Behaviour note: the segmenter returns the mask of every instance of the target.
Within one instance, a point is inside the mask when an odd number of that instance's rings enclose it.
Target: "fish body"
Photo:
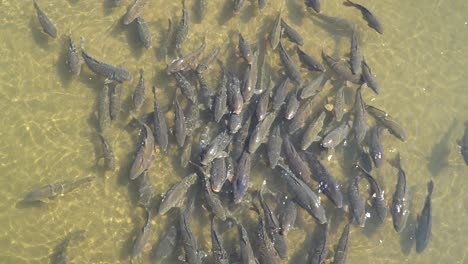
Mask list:
[[[131,23],[140,16],[144,8],[148,1],[146,0],[135,0],[129,7],[125,15],[123,16],[122,21],[124,25],[128,25]]]
[[[103,88],[102,89],[99,94],[98,109],[98,116],[99,128],[100,132],[104,132],[109,126],[111,121],[110,112],[110,103],[109,92],[109,88],[108,84],[104,84]]]
[[[254,153],[255,153],[258,148],[261,144],[265,142],[269,134],[270,129],[274,121],[278,115],[278,111],[274,111],[276,112],[269,112],[266,116],[262,122],[258,123],[254,130],[253,131],[250,135],[249,139],[248,152],[253,154]]]
[[[309,263],[312,264],[321,264],[325,262],[327,246],[328,236],[328,224],[325,224],[321,225],[317,225],[315,235],[314,242],[309,254]]]
[[[183,43],[186,39],[188,35],[189,29],[189,15],[185,5],[185,0],[182,0],[182,7],[183,5],[182,12],[182,16],[178,27],[176,31],[175,40],[175,45],[177,49],[180,49]]]
[[[63,241],[57,246],[58,250],[54,255],[52,262],[54,264],[64,264],[69,263],[67,257],[67,250],[69,243],[73,240],[79,239],[83,239],[85,231],[83,230],[76,230],[67,235]]]
[[[346,139],[350,131],[352,126],[352,122],[350,121],[342,121],[339,125],[328,133],[322,140],[322,141],[321,145],[325,148],[334,148]]]
[[[213,260],[214,264],[228,264],[229,262],[229,257],[227,252],[222,244],[221,240],[216,230],[215,222],[213,217],[211,220],[211,236],[212,248]]]
[[[467,166],[468,164],[468,121],[465,121],[464,125],[465,127],[464,131],[464,135],[460,143],[461,149],[461,153],[463,157],[466,164]]]
[[[26,195],[23,200],[27,202],[34,201],[40,201],[45,199],[54,197],[58,195],[62,195],[71,191],[88,182],[92,181],[97,177],[93,176],[87,177],[75,180],[70,180],[62,181],[41,186],[35,188]]]
[[[83,62],[83,60],[80,56],[77,49],[75,44],[72,39],[70,35],[68,39],[69,40],[67,56],[67,61],[66,61],[70,71],[73,75],[80,75],[81,70],[81,66]]]
[[[297,89],[291,93],[290,94],[286,103],[285,113],[285,117],[287,120],[291,120],[296,114],[299,108],[300,104],[300,103],[298,99],[298,93]]]
[[[398,153],[395,159],[388,162],[393,166],[398,169],[398,178],[390,209],[391,214],[394,228],[397,232],[401,232],[405,228],[406,224],[409,214],[408,194],[407,185],[406,174],[404,170],[402,169],[401,164],[400,154]]]
[[[344,86],[340,86],[342,87],[338,88],[335,98],[335,101],[333,110],[337,121],[340,122],[341,122],[342,119],[344,114],[344,107],[345,103],[344,92]]]
[[[141,42],[146,49],[149,49],[152,45],[152,36],[147,22],[140,16],[141,17],[137,17],[135,21],[136,21],[138,35]]]
[[[182,57],[178,58],[174,60],[167,66],[166,70],[167,74],[170,74],[178,72],[183,71],[183,72],[191,70],[195,68],[195,64],[196,62],[204,51],[206,46],[206,42],[204,37],[202,44],[199,47],[188,54]]]
[[[200,253],[198,247],[197,242],[193,234],[192,230],[190,226],[190,218],[187,212],[181,210],[179,220],[179,225],[181,237],[185,253],[185,259],[186,263],[193,264],[201,264],[202,262]]]
[[[281,26],[282,14],[282,10],[280,10],[274,22],[271,32],[269,36],[269,42],[273,50],[275,50],[280,42],[281,36]]]
[[[223,66],[222,69],[222,76],[220,80],[218,85],[217,94],[215,97],[214,101],[213,110],[214,118],[215,122],[219,123],[223,116],[228,112],[227,105],[227,76],[225,72]]]
[[[274,94],[272,103],[272,107],[273,111],[275,111],[279,110],[284,103],[288,93],[290,80],[287,76],[284,76],[282,80],[278,86]]]
[[[244,104],[243,97],[241,93],[241,83],[238,77],[233,74],[231,74],[231,76],[229,84],[227,90],[227,100],[228,106],[231,112],[238,114],[242,111],[243,105]]]
[[[382,163],[384,160],[384,151],[382,143],[381,134],[382,129],[380,126],[376,126],[370,131],[369,152],[369,153],[371,157],[374,162],[376,168],[377,168],[381,167]]]
[[[241,202],[243,197],[247,192],[248,187],[249,183],[251,167],[251,154],[246,151],[244,151],[238,161],[233,181],[233,185],[234,203],[237,204]]]
[[[362,75],[363,79],[368,87],[369,87],[377,94],[381,93],[380,92],[380,89],[376,79],[373,75],[371,70],[365,60],[362,60]]]
[[[193,137],[192,135],[188,135],[186,139],[185,145],[183,147],[181,151],[180,159],[180,163],[183,168],[187,167],[191,158],[193,142]]]
[[[173,225],[169,227],[169,228],[163,236],[161,236],[159,240],[157,245],[154,250],[153,259],[157,261],[161,261],[170,256],[174,251],[176,247],[177,237],[177,228]]]
[[[240,239],[240,260],[242,264],[257,264],[251,244],[246,230],[245,229],[242,225],[243,224],[238,224],[238,227]]]
[[[47,16],[38,5],[36,1],[34,0],[33,0],[33,4],[37,14],[39,21],[44,32],[53,38],[57,38],[58,32],[57,34],[57,30],[55,26],[50,20]]]
[[[334,257],[333,263],[336,264],[342,264],[346,263],[346,261],[348,250],[348,246],[349,234],[350,224],[347,224],[344,229],[337,245]]]
[[[193,103],[198,103],[197,94],[196,88],[189,82],[182,72],[174,72],[173,75],[183,95],[189,100]]]
[[[121,100],[122,88],[122,84],[118,83],[115,83],[110,89],[110,93],[109,97],[110,101],[110,116],[112,121],[116,120],[121,110]]]
[[[303,38],[300,34],[300,33],[290,26],[282,19],[281,20],[281,26],[284,30],[284,32],[289,39],[293,42],[301,46],[305,43],[304,42]]]
[[[171,208],[176,207],[182,202],[186,195],[189,188],[195,183],[197,179],[197,173],[192,173],[173,185],[164,195],[162,200],[158,211],[159,215],[163,215],[167,213]]]
[[[242,94],[244,101],[245,102],[249,102],[252,97],[254,94],[257,83],[258,77],[258,64],[257,66],[258,59],[257,52],[253,53],[253,58],[251,64],[247,66],[245,71],[244,73],[244,77],[242,83]]]
[[[206,109],[212,109],[213,103],[211,90],[209,86],[208,82],[203,75],[199,73],[200,74],[196,74],[200,89],[201,90],[202,102],[204,105]]]
[[[205,57],[201,59],[195,70],[196,74],[200,74],[205,71],[211,66],[212,62],[216,59],[220,52],[222,47],[220,46],[213,50]],[[205,0],[201,0],[203,1]]]
[[[285,135],[283,139],[283,147],[286,159],[292,172],[299,178],[300,178],[307,183],[311,182],[312,173],[308,165],[299,154],[296,150],[288,135]]]
[[[258,224],[256,230],[256,247],[255,251],[257,255],[258,261],[259,263],[270,264],[274,264],[278,263],[274,252],[274,248],[273,244],[268,236],[266,228],[265,221],[260,215],[258,218]]]
[[[209,177],[210,175],[204,172],[203,172],[202,179],[204,199],[204,200],[208,210],[220,219],[220,220],[225,221],[226,219],[226,211],[217,195],[213,193]]]
[[[305,67],[311,71],[315,71],[324,72],[325,70],[324,66],[315,58],[310,55],[306,53],[298,47],[297,47],[296,51],[300,60]]]
[[[315,95],[320,92],[320,91],[322,87],[321,85],[323,81],[325,74],[323,73],[322,72],[319,76],[304,86],[301,90],[300,95],[300,99],[306,99]]]
[[[407,136],[404,130],[400,124],[392,117],[382,110],[370,105],[366,105],[366,110],[380,123],[386,128],[388,129],[388,131],[399,139],[403,141],[405,141]]]
[[[328,55],[323,51],[322,52],[322,57],[325,62],[329,68],[333,71],[338,78],[343,80],[347,80],[353,83],[357,84],[361,84],[361,76],[359,75],[354,75],[349,67],[340,63],[339,61],[333,58]]]
[[[281,212],[279,220],[281,228],[281,232],[285,237],[287,234],[293,227],[297,217],[297,204],[290,197],[286,196],[285,197],[282,203],[282,212]]]
[[[361,169],[364,173],[365,178],[368,180],[370,186],[371,196],[371,202],[372,206],[377,213],[378,219],[379,217],[380,222],[384,222],[387,215],[387,209],[385,200],[384,196],[384,192],[377,183],[373,176],[367,171],[361,167]]]
[[[421,213],[417,218],[416,239],[416,253],[420,253],[425,250],[428,244],[432,234],[432,208],[431,201],[434,185],[432,179],[428,184],[428,193],[426,197],[423,209]]]
[[[283,140],[281,136],[281,131],[280,125],[276,125],[273,129],[272,133],[270,135],[267,146],[267,152],[269,163],[271,168],[275,168],[281,158],[281,151]]]
[[[365,137],[368,129],[367,122],[367,115],[365,103],[363,100],[361,92],[362,86],[357,89],[355,99],[354,112],[353,131],[354,131],[357,142],[357,144],[361,144]]]
[[[159,107],[159,105],[157,101],[156,92],[156,86],[153,86],[154,104],[154,116],[153,120],[154,128],[154,137],[159,145],[162,151],[166,151],[168,146],[168,130],[164,114],[162,112]]]
[[[220,192],[227,178],[226,158],[218,158],[212,161],[211,174],[210,180],[211,184],[211,189],[215,192]]]
[[[321,9],[321,0],[306,0],[305,3],[307,7],[311,7],[312,8],[318,13],[320,13]]]
[[[144,134],[145,136],[143,140],[137,151],[137,153],[130,169],[129,178],[133,180],[139,177],[144,172],[148,169],[152,162],[154,158],[154,145],[155,139],[151,128],[144,123],[142,123],[144,130]]]
[[[358,34],[355,29],[353,29],[351,39],[350,60],[350,65],[352,74],[357,75],[362,64],[362,58],[360,50],[359,39]]]
[[[239,34],[239,41],[238,45],[241,56],[245,59],[248,64],[251,64],[254,56],[251,48],[249,44],[244,38],[240,32]]]
[[[365,226],[366,218],[365,203],[363,198],[361,197],[359,189],[359,183],[360,175],[354,175],[352,178],[348,188],[349,200],[351,216],[352,222],[359,225],[359,226],[363,227]]]
[[[123,68],[105,63],[97,60],[89,55],[82,49],[82,55],[85,62],[92,71],[97,74],[105,77],[110,80],[115,80],[113,81],[121,82],[134,79],[133,78],[132,74],[127,70]]]
[[[102,134],[98,134],[103,146],[104,158],[104,162],[107,169],[113,171],[115,170],[115,158],[113,150],[111,145],[107,140]]]
[[[184,114],[184,112],[176,96],[175,101],[175,123],[174,132],[177,143],[179,147],[183,147],[184,146],[187,133],[186,132],[186,120]]]
[[[246,119],[242,125],[242,126],[236,134],[233,141],[231,153],[232,157],[236,160],[239,158],[244,150],[247,143],[247,138],[249,137],[249,133],[251,129],[252,118],[253,114],[251,111],[250,113],[243,114],[246,115]]]
[[[318,182],[320,190],[334,203],[337,208],[342,208],[343,204],[343,195],[340,189],[340,185],[337,182],[335,178],[317,158],[311,153],[306,153],[314,180]]]
[[[320,132],[323,128],[324,121],[326,116],[326,112],[325,111],[321,111],[319,115],[308,125],[303,135],[301,142],[301,148],[302,150],[306,150],[314,141],[320,141],[322,137],[318,136]]]
[[[146,213],[146,221],[141,231],[138,235],[134,242],[134,244],[132,250],[132,257],[137,257],[144,251],[148,248],[149,244],[149,240],[151,233],[151,220],[152,216],[151,211],[147,210]]]
[[[299,84],[302,82],[302,79],[300,71],[296,63],[289,55],[286,51],[281,42],[278,45],[278,50],[280,58],[281,61],[286,70],[286,72],[290,79],[294,81]]]
[[[366,8],[363,6],[359,4],[357,4],[349,0],[346,0],[343,4],[346,6],[351,6],[356,8],[361,11],[361,14],[368,24],[368,26],[372,28],[376,31],[381,34],[383,34],[383,27],[375,15]]]
[[[142,176],[141,175],[138,179],[138,190],[139,196],[138,203],[143,206],[146,210],[151,210],[150,206],[152,198],[153,198],[154,194],[154,189],[153,185],[151,181],[151,178],[147,171],[145,171]]]
[[[269,103],[270,105],[270,94],[268,89],[261,94],[256,107],[256,115],[257,119],[259,122],[263,121],[267,114]]]
[[[226,131],[223,131],[214,138],[211,142],[203,151],[201,155],[201,164],[203,165],[207,165],[212,162],[215,158],[219,158],[222,153],[226,148],[231,141],[232,139],[232,135],[228,135],[230,134]]]
[[[135,110],[138,111],[143,105],[146,98],[145,93],[145,87],[144,74],[144,70],[142,69],[140,69],[140,77],[134,92],[132,96],[132,99]]]

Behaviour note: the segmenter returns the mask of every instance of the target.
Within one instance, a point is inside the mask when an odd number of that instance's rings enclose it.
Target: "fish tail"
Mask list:
[[[432,195],[433,190],[434,186],[434,184],[432,180],[428,183],[428,197],[431,197]]]
[[[355,6],[355,5],[352,1],[348,0],[345,0],[347,1],[343,2],[343,5],[348,6]]]
[[[401,169],[401,162],[400,153],[398,152],[396,156],[393,160],[388,160],[388,163],[392,166],[398,169]]]

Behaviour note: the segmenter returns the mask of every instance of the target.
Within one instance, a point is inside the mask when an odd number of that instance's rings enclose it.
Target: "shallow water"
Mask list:
[[[165,37],[162,33],[167,31],[167,18],[171,17],[176,26],[181,15],[180,1],[152,0],[143,13],[153,33],[153,48],[146,50],[139,46],[134,25],[124,27],[118,22],[130,1],[120,7],[112,8],[110,0],[96,1],[40,1],[39,5],[59,29],[59,38],[54,40],[43,34],[31,2],[2,0],[0,4],[0,123],[0,173],[0,263],[48,263],[55,248],[70,231],[86,229],[85,241],[73,241],[68,250],[70,263],[128,263],[133,237],[144,222],[144,211],[136,206],[135,186],[128,181],[128,172],[136,144],[137,132],[124,128],[130,117],[130,96],[138,80],[140,67],[145,69],[147,100],[141,112],[145,113],[152,110],[151,84],[158,87],[158,97],[164,109],[171,110],[166,116],[172,128],[172,101],[176,83],[165,75],[166,60],[156,57],[158,47]],[[468,216],[467,171],[456,142],[463,134],[463,123],[468,117],[465,105],[468,100],[467,83],[468,61],[468,28],[468,1],[413,0],[399,3],[372,0],[364,2],[379,18],[386,30],[381,36],[367,26],[356,9],[342,6],[341,1],[323,1],[322,14],[346,19],[358,28],[362,41],[362,52],[377,77],[382,90],[378,96],[365,88],[364,100],[385,110],[400,120],[409,137],[404,143],[385,133],[383,142],[387,157],[393,157],[397,151],[401,153],[411,192],[412,201],[409,225],[401,238],[393,229],[390,214],[384,224],[372,232],[372,222],[365,229],[355,226],[351,228],[348,263],[465,263],[468,228],[465,220]],[[191,25],[183,54],[198,47],[206,34],[207,50],[227,42],[237,46],[237,31],[241,30],[245,39],[252,43],[267,34],[282,4],[284,18],[305,37],[304,50],[318,57],[322,48],[336,57],[345,57],[349,50],[349,31],[336,30],[337,25],[329,26],[323,24],[298,0],[270,2],[260,13],[254,4],[246,7],[240,16],[232,16],[230,0],[207,0],[209,11],[201,23],[193,12],[192,1],[188,1]],[[123,112],[107,134],[113,144],[118,166],[116,172],[105,172],[98,160],[102,152],[97,133],[97,93],[103,82],[84,65],[80,77],[70,77],[65,64],[66,37],[69,33],[78,44],[80,35],[85,37],[87,51],[97,59],[127,68],[134,76],[133,81],[124,83]],[[161,193],[191,171],[180,168],[176,141],[172,139],[168,153],[158,153],[149,171],[157,194],[157,205]],[[95,174],[99,177],[92,184],[42,204],[21,202],[23,195],[35,186],[63,180],[80,178]],[[415,252],[411,234],[417,214],[422,210],[427,182],[434,179],[432,238],[427,249],[420,255]],[[289,233],[290,263],[303,263],[315,223],[312,219],[301,211],[296,229]],[[192,217],[192,225],[201,249],[210,253],[209,221],[205,210],[197,210]],[[386,163],[376,174],[386,191],[386,196],[389,202],[396,182],[396,171]],[[177,219],[174,213],[153,218],[152,245],[166,228]],[[345,183],[347,174],[341,167],[341,153],[338,149],[326,165],[337,177],[339,182]],[[263,178],[274,173],[264,170],[263,161],[254,162],[251,189],[258,189]],[[334,249],[344,225],[343,221],[331,228],[328,249],[331,262]],[[230,230],[222,235],[232,253],[236,231]],[[268,46],[268,59],[277,71],[280,61]],[[206,75],[215,86],[218,73],[217,66]],[[231,52],[223,52],[220,58],[239,62]],[[243,219],[251,228],[256,218],[253,213]],[[134,262],[149,263],[148,254]],[[270,185],[279,185],[279,181],[269,178]],[[181,262],[174,256],[168,263]],[[294,47],[286,39],[288,48]],[[456,126],[448,132],[454,121]],[[353,100],[349,91],[349,103]]]

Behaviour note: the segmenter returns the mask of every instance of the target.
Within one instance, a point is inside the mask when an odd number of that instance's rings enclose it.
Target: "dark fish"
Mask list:
[[[175,73],[177,72],[184,71],[188,71],[195,68],[195,64],[198,59],[205,49],[206,45],[206,41],[205,36],[202,43],[199,47],[188,54],[180,58],[174,60],[167,66],[166,70],[167,74]]]
[[[357,84],[361,84],[361,76],[359,75],[354,75],[351,70],[348,66],[344,65],[337,60],[329,56],[322,50],[322,57],[325,62],[329,68],[333,71],[338,78],[343,80],[347,80],[353,83]]]
[[[129,7],[125,15],[123,16],[122,21],[124,25],[128,25],[140,16],[144,8],[147,3],[147,0],[135,0]]]
[[[372,206],[377,213],[378,219],[379,217],[380,222],[384,222],[387,215],[387,208],[384,196],[384,192],[379,186],[373,176],[367,171],[361,167],[360,167],[364,174],[370,185],[371,201]]]
[[[197,173],[192,173],[170,187],[170,189],[165,193],[163,197],[158,211],[159,215],[163,215],[167,213],[171,208],[180,206],[180,205],[185,197],[188,190],[197,180]]]
[[[344,86],[341,86],[337,91],[335,96],[334,113],[337,121],[339,122],[341,121],[344,114],[344,107],[345,103],[344,92]]]
[[[297,48],[296,50],[300,60],[305,67],[311,71],[315,71],[324,72],[325,70],[324,66],[315,58],[308,54],[307,54],[298,47]]]
[[[323,224],[327,222],[324,208],[321,204],[319,196],[305,183],[294,175],[287,167],[280,163],[277,164],[282,170],[281,176],[286,182],[288,186],[288,191],[292,196],[295,202],[307,211],[310,215],[316,219],[318,223]]]
[[[33,4],[36,10],[37,15],[40,23],[44,32],[53,38],[56,38],[58,34],[55,26],[50,20],[47,16],[40,8],[35,0],[33,0]]]
[[[198,65],[195,70],[196,74],[200,74],[208,69],[210,69],[209,68],[215,59],[216,59],[220,52],[222,47],[220,46],[213,50],[205,57],[201,59]],[[205,0],[201,0],[203,1]]]
[[[219,123],[219,122],[222,118],[228,111],[227,106],[227,75],[221,63],[222,75],[220,81],[219,80],[217,95],[215,96],[213,108],[214,118],[215,122]]]
[[[334,148],[346,139],[350,131],[352,126],[352,122],[350,121],[342,121],[337,127],[332,130],[322,139],[322,144],[321,142],[322,147],[327,148]]]
[[[301,46],[305,43],[304,42],[303,38],[300,34],[300,33],[290,26],[282,19],[281,20],[281,26],[284,30],[284,32],[289,39],[293,42]]]
[[[284,76],[281,81],[276,90],[273,97],[272,106],[273,111],[275,111],[279,110],[284,103],[286,98],[289,91],[289,87],[290,79],[286,76]]]
[[[328,224],[323,224],[321,225],[317,225],[315,233],[314,242],[313,244],[312,242],[312,247],[309,252],[309,263],[312,264],[321,264],[325,262],[327,246],[328,236]]]
[[[148,251],[151,246],[149,240],[149,238],[151,234],[151,221],[152,215],[150,210],[146,209],[146,221],[141,231],[138,235],[134,242],[134,244],[132,250],[132,257],[137,257],[144,251]]]
[[[460,139],[461,153],[462,155],[466,164],[468,165],[468,121],[465,121],[464,125],[465,125],[464,135],[462,139],[461,141]]]
[[[321,85],[323,81],[325,74],[323,73],[322,72],[319,76],[304,86],[301,90],[300,95],[300,99],[306,99],[315,95],[321,91],[322,85]]]
[[[211,170],[211,176],[210,180],[211,184],[211,189],[215,192],[220,192],[227,178],[226,159],[224,158],[217,158],[219,159],[215,159],[212,163]]]
[[[83,60],[80,56],[71,36],[69,36],[69,42],[66,62],[69,68],[70,72],[74,75],[79,75],[81,71],[81,66],[83,62]]]
[[[160,238],[157,245],[154,250],[152,255],[152,259],[158,261],[162,261],[166,258],[172,255],[176,247],[177,239],[177,228],[173,225],[171,225],[164,235],[159,237]]]
[[[118,83],[114,83],[114,84],[110,89],[110,116],[112,121],[116,120],[121,110],[121,100],[122,88],[122,84]]]
[[[248,64],[251,64],[253,59],[253,53],[251,48],[249,44],[243,37],[241,33],[239,33],[239,41],[238,45],[240,53],[244,59],[245,59]]]
[[[228,125],[229,131],[231,134],[236,134],[240,129],[242,125],[243,114],[245,111],[246,110],[242,110],[241,113],[238,114],[232,113],[231,114],[229,117]]]
[[[361,92],[362,86],[360,86],[357,90],[356,92],[354,110],[354,114],[353,129],[358,144],[361,144],[365,137],[367,132],[368,127],[367,124],[367,115],[365,102],[363,101]]]
[[[336,249],[333,262],[335,264],[342,264],[346,263],[346,261],[348,250],[348,244],[349,234],[350,224],[348,223],[345,227],[340,238],[338,243]]]
[[[285,237],[287,234],[294,225],[297,215],[297,206],[295,201],[286,195],[282,201],[281,211],[279,220],[281,228],[281,232]]]
[[[142,142],[137,151],[137,153],[130,169],[129,177],[132,181],[138,177],[149,168],[154,158],[154,138],[152,130],[146,124],[142,122],[144,129],[144,138]]]
[[[281,9],[278,14],[275,20],[273,25],[272,30],[269,36],[269,41],[271,46],[273,50],[277,48],[278,44],[280,43],[281,37],[281,27],[282,13],[282,9]]]
[[[371,172],[372,170],[372,160],[370,155],[366,149],[361,145],[356,144],[357,158],[356,164],[361,167],[368,172]]]
[[[388,162],[393,166],[398,169],[398,179],[393,197],[391,206],[390,211],[392,215],[393,224],[394,228],[397,232],[401,232],[405,228],[406,224],[409,214],[408,201],[408,194],[405,171],[402,169],[401,164],[400,154],[398,152],[395,159]]]
[[[85,231],[83,230],[78,230],[72,232],[66,236],[64,240],[57,246],[57,251],[54,255],[52,261],[52,263],[57,264],[64,264],[69,263],[67,257],[67,249],[69,244],[72,240],[83,239],[84,239],[84,235]]]
[[[263,217],[259,216],[258,219],[258,225],[255,232],[256,234],[256,247],[255,251],[257,255],[258,262],[263,264],[274,264],[278,263],[274,251],[274,245],[270,240],[268,236],[265,224]]]
[[[144,74],[144,70],[142,69],[140,69],[140,76],[139,80],[132,97],[133,102],[135,110],[138,111],[142,106],[146,98],[145,93],[145,87]]]
[[[149,49],[152,45],[152,36],[147,22],[146,22],[141,16],[136,18],[136,23],[138,35],[141,42],[146,49]]]
[[[244,0],[233,0],[234,2],[234,12],[235,14],[239,14],[242,9],[246,6],[246,1]]]
[[[204,171],[202,171],[202,178],[203,188],[204,200],[206,204],[208,210],[214,214],[216,216],[223,221],[227,220],[226,219],[226,211],[217,195],[213,193],[212,188],[210,184],[209,174],[208,174]],[[200,167],[200,170],[204,169]]]
[[[139,198],[138,203],[143,206],[146,210],[151,210],[150,206],[152,198],[153,198],[154,194],[154,189],[153,185],[151,181],[151,177],[149,176],[148,171],[145,171],[138,179],[138,188]]]
[[[123,68],[105,63],[99,61],[87,54],[84,48],[84,40],[85,39],[81,38],[82,50],[82,55],[85,62],[88,66],[94,73],[105,77],[110,80],[113,80],[118,82],[122,82],[128,80],[132,80],[133,78],[132,74],[127,70]]]
[[[102,133],[103,132],[109,127],[111,119],[110,115],[109,88],[108,84],[106,82],[99,94],[98,109],[98,115],[99,129]]]
[[[303,135],[301,142],[301,149],[304,150],[308,149],[311,144],[315,141],[320,141],[322,138],[318,135],[323,128],[324,121],[326,116],[326,112],[322,110],[318,116],[308,125]]]
[[[104,162],[107,169],[113,171],[115,170],[115,158],[113,150],[111,145],[105,138],[102,134],[98,134],[103,146]]]
[[[253,113],[252,112],[244,114],[246,118],[245,122],[244,122],[236,135],[235,135],[232,146],[231,155],[235,160],[238,160],[244,150],[247,143],[247,138],[248,138],[251,126]]]
[[[303,81],[302,80],[301,74],[298,67],[296,63],[289,55],[284,48],[281,42],[278,45],[279,49],[278,50],[281,61],[286,70],[286,72],[290,79],[294,81],[299,84]]]
[[[179,227],[185,253],[185,259],[186,263],[193,264],[201,264],[202,262],[200,253],[198,247],[197,242],[193,234],[192,230],[190,226],[190,218],[188,214],[185,210],[180,210]]]
[[[32,201],[40,201],[45,199],[54,197],[58,195],[62,195],[71,191],[88,182],[92,181],[97,177],[93,176],[89,176],[87,177],[75,180],[67,180],[54,183],[48,184],[35,188],[26,195],[23,200],[27,202]]]
[[[196,88],[192,85],[182,73],[183,72],[174,72],[173,75],[177,82],[178,86],[181,90],[182,94],[189,100],[193,103],[198,103],[197,94]]]
[[[370,131],[369,152],[369,153],[371,157],[374,162],[376,168],[378,168],[381,166],[384,159],[384,151],[381,138],[381,133],[382,129],[380,126],[376,126]]]
[[[343,195],[340,189],[340,185],[337,182],[335,178],[317,158],[311,153],[306,153],[314,180],[319,183],[319,189],[334,203],[337,208],[341,208],[343,205]]]
[[[238,224],[238,227],[240,239],[240,260],[242,264],[257,264],[251,244],[246,230],[245,229],[242,225],[243,224]]]
[[[229,262],[229,257],[227,252],[224,248],[217,232],[214,220],[214,217],[212,217],[211,222],[211,236],[212,246],[213,262],[216,264],[228,264]]]
[[[193,139],[192,135],[188,135],[185,141],[185,145],[183,147],[181,151],[180,160],[180,164],[184,169],[188,165],[191,158],[192,151]]]
[[[366,83],[366,85],[372,89],[376,94],[380,94],[380,90],[377,81],[373,75],[371,70],[364,59],[362,61],[362,75],[363,79]]]
[[[188,35],[189,27],[189,16],[187,8],[186,10],[185,0],[182,0],[182,16],[177,29],[176,30],[175,41],[175,45],[177,49],[180,49],[183,43],[186,39]]]
[[[270,112],[268,113],[263,121],[257,124],[257,125],[253,131],[250,135],[249,139],[248,152],[251,153],[255,153],[259,146],[266,141],[269,134],[270,129],[274,121],[278,115],[278,111],[274,111],[276,112]]]
[[[232,139],[232,135],[229,135],[227,131],[223,131],[217,135],[203,151],[201,155],[201,164],[203,165],[207,165],[212,162],[215,158],[217,158],[221,157],[224,151],[231,141]]]
[[[257,52],[254,52],[251,64],[247,66],[245,71],[244,73],[244,77],[242,83],[242,94],[244,101],[245,102],[249,102],[252,97],[254,94],[257,82],[258,71],[258,67],[257,63],[258,59]]]
[[[154,128],[154,136],[162,151],[166,151],[168,146],[168,130],[164,114],[161,111],[158,104],[156,96],[156,86],[153,86],[154,104],[154,116],[153,120]]]
[[[300,105],[298,98],[298,90],[297,87],[294,91],[289,94],[289,97],[286,103],[285,113],[285,117],[287,120],[291,120],[296,114]]]
[[[418,214],[417,218],[416,239],[416,253],[420,253],[425,250],[428,244],[431,237],[432,231],[432,210],[431,199],[433,191],[434,185],[432,179],[428,184],[428,193],[426,198],[423,209],[420,215]]]
[[[273,129],[271,134],[270,135],[267,146],[267,150],[268,158],[271,168],[275,168],[281,158],[281,151],[283,139],[282,139],[280,130],[281,130],[280,126],[278,123]]]
[[[361,197],[359,189],[359,182],[360,176],[361,175],[357,174],[351,177],[348,190],[349,198],[349,202],[352,222],[359,225],[364,228],[366,220],[365,202],[363,198]]]
[[[353,74],[358,74],[359,70],[361,67],[362,62],[362,58],[360,50],[358,33],[356,31],[353,27],[351,39],[350,60],[350,65],[352,73]]]
[[[237,204],[241,202],[243,197],[247,192],[249,182],[251,167],[251,154],[246,151],[244,151],[238,161],[237,166],[233,180],[233,185],[234,203]]]
[[[367,105],[366,110],[378,121],[385,127],[387,128],[389,132],[401,140],[404,141],[406,140],[406,134],[402,127],[401,126],[395,119],[382,110],[370,105]]]
[[[242,111],[243,104],[244,104],[242,95],[240,89],[241,83],[240,85],[240,80],[234,74],[230,74],[230,81],[227,90],[227,102],[231,112],[238,114]]]
[[[186,122],[183,109],[182,109],[176,95],[175,100],[175,121],[174,132],[177,144],[180,146],[178,147],[183,147],[185,143],[186,135]]]
[[[268,109],[268,108],[270,101],[270,92],[268,89],[261,94],[256,107],[256,115],[257,119],[259,122],[263,121],[266,116]]]
[[[234,161],[232,157],[228,156],[227,159],[226,172],[227,176],[227,180],[232,183],[233,182],[235,173],[234,172],[234,168],[235,166]]]
[[[350,1],[351,0],[346,0],[343,4],[346,6],[352,6],[360,10],[363,17],[366,21],[368,24],[368,26],[372,28],[378,32],[378,33],[383,34],[383,27],[382,25],[374,15],[368,9],[363,6]]]
[[[320,13],[321,7],[321,0],[305,0],[305,3],[307,7],[311,7],[318,13]]]
[[[200,110],[197,105],[193,103],[189,103],[189,105],[187,109],[185,114],[186,124],[186,129],[187,137],[192,136],[194,131],[198,128],[199,128],[201,124],[200,115]]]
[[[211,110],[212,108],[213,103],[211,90],[209,86],[208,82],[205,78],[201,73],[197,73],[199,74],[196,74],[198,82],[200,87],[202,99],[202,103],[203,103],[206,109]]]
[[[311,177],[312,173],[308,165],[299,154],[290,140],[288,135],[284,135],[283,145],[285,156],[291,170],[296,176],[300,178],[307,183],[310,183],[312,178]]]

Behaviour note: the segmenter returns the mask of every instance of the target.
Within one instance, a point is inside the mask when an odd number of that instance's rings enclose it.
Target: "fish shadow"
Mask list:
[[[35,17],[31,17],[29,24],[29,26],[31,29],[31,31],[32,37],[35,43],[41,48],[45,50],[49,50],[50,48],[49,41],[49,37],[41,30],[39,30],[38,26],[35,21],[36,19]]]
[[[256,13],[257,7],[255,4],[252,4],[245,6],[241,12],[240,17],[240,21],[244,23],[248,23],[251,19],[255,17]]]
[[[104,16],[108,16],[108,15],[112,14],[113,10],[120,7],[115,5],[114,0],[106,0],[102,2],[103,10],[103,14]]]
[[[62,48],[59,55],[58,61],[56,65],[57,74],[60,79],[62,83],[66,88],[70,87],[71,82],[73,79],[73,75],[69,70],[67,64],[67,55],[68,51],[67,49],[67,45],[65,45],[65,48]]]
[[[128,44],[131,51],[136,58],[140,58],[142,56],[144,47],[143,46],[140,40],[140,38],[137,29],[137,25],[136,20],[131,23],[131,24],[127,25],[125,32]]]
[[[427,166],[433,177],[434,176],[438,176],[442,170],[449,166],[448,160],[450,153],[450,145],[452,132],[456,127],[457,123],[455,119],[445,134],[441,138],[441,140],[432,147],[430,159]]]
[[[127,260],[131,258],[132,258],[132,251],[135,240],[138,235],[140,231],[141,227],[135,225],[132,230],[128,235],[128,237],[123,243],[119,253],[119,259],[123,261]],[[134,220],[136,220],[135,217],[132,217],[132,222],[139,222]]]
[[[303,19],[306,15],[304,11],[303,5],[301,5],[299,1],[286,1],[286,5],[288,12],[288,20],[297,25],[302,25],[303,21],[302,22]]]
[[[40,201],[27,201],[21,200],[16,203],[16,208],[19,209],[20,209],[39,208],[44,206],[45,204],[44,202]]]
[[[234,14],[233,10],[234,8],[234,1],[224,1],[224,5],[222,6],[221,11],[218,18],[218,25],[223,25],[232,18],[233,18]]]
[[[366,208],[366,212],[370,212],[371,213],[371,217],[366,219],[365,227],[363,229],[363,234],[368,237],[372,237],[374,235],[381,225],[385,223],[385,221],[383,222],[381,222],[379,218],[375,209],[373,208]]]

